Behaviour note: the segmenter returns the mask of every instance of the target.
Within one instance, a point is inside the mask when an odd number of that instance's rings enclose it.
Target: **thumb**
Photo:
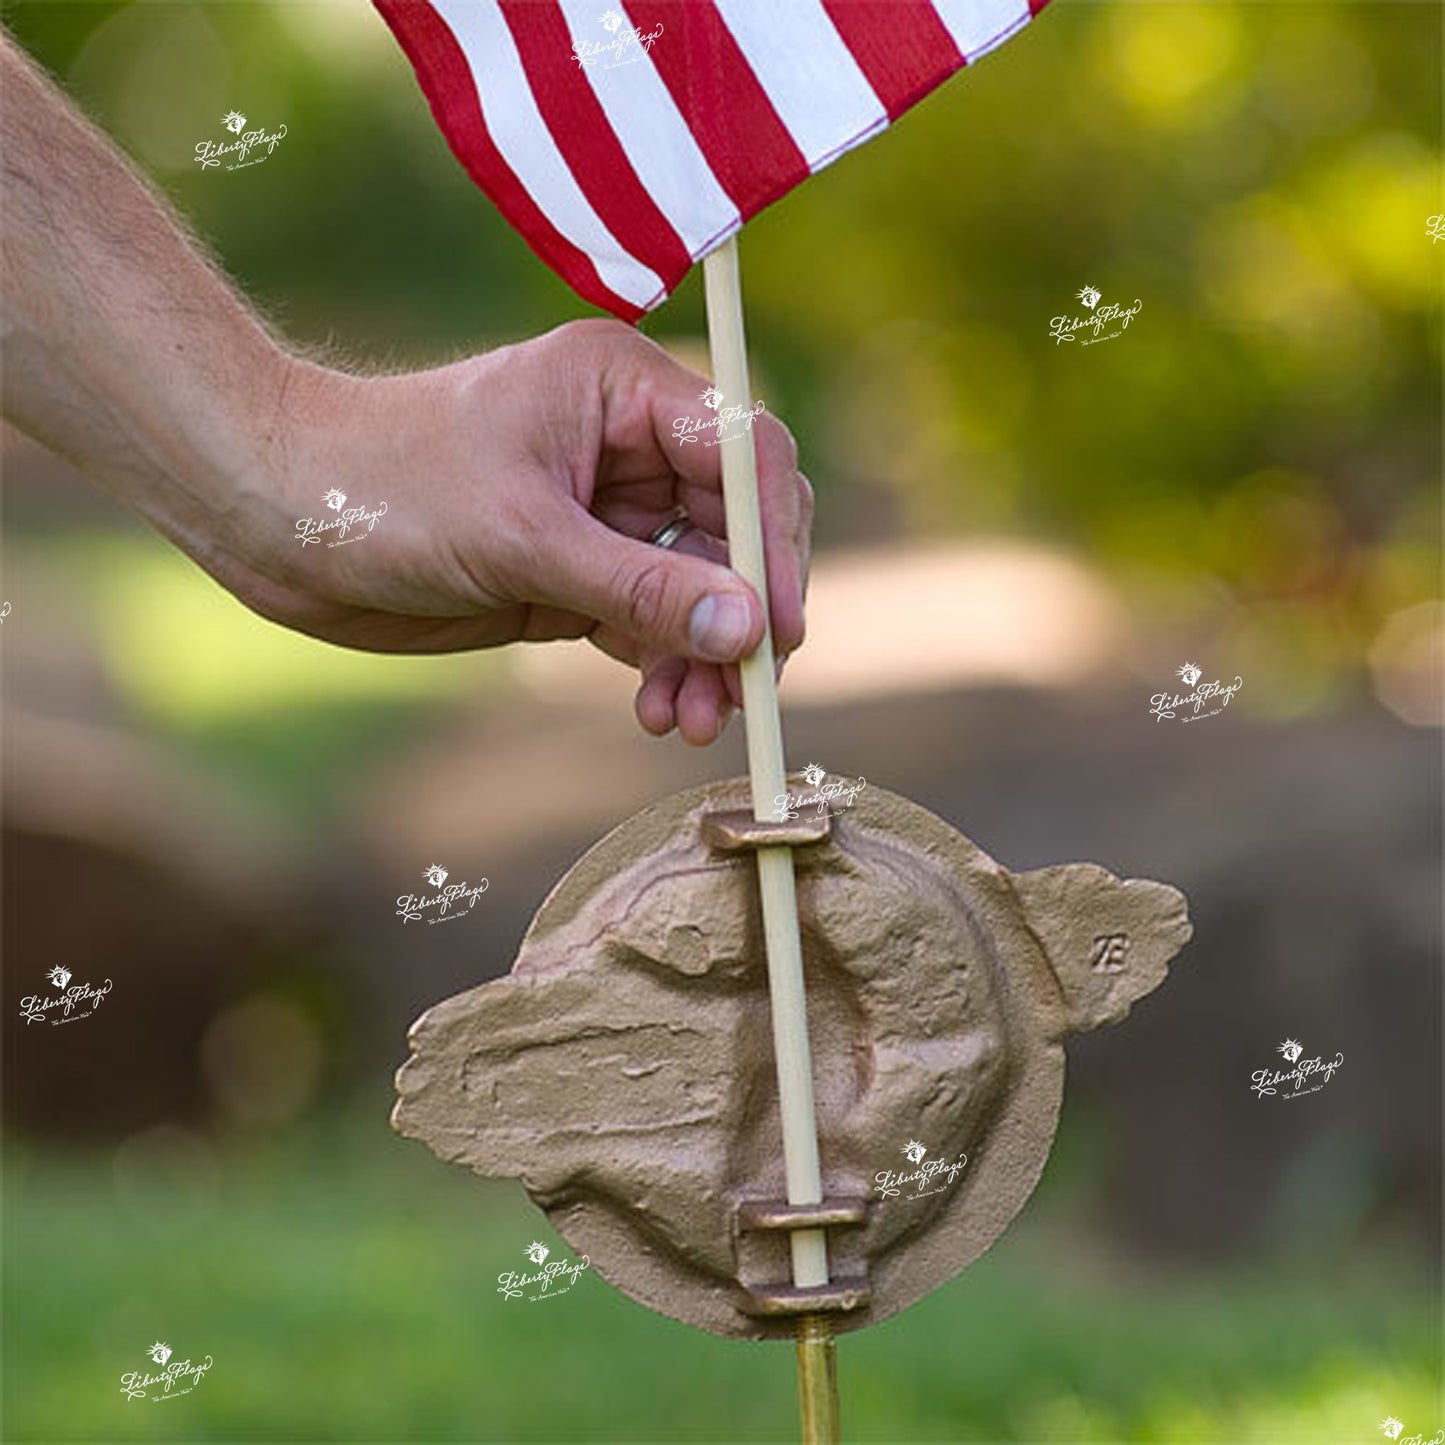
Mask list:
[[[737,573],[722,565],[620,535],[581,509],[570,509],[567,522],[556,529],[547,557],[550,580],[547,601],[601,620],[603,624],[638,639],[647,650],[717,663],[733,662],[754,651],[765,629],[762,608],[752,588]]]

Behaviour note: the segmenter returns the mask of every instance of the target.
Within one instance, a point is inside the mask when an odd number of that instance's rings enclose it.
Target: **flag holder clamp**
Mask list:
[[[816,1285],[773,1284],[747,1289],[738,1308],[753,1317],[794,1319],[803,1445],[835,1445],[841,1438],[835,1338],[830,1316],[867,1308],[873,1296],[867,1273],[860,1277],[829,1278]],[[701,819],[700,836],[715,851],[729,855],[771,848],[799,849],[827,842],[831,836],[831,816],[825,809],[814,815],[760,819],[754,809],[731,809],[706,812]],[[785,1199],[747,1200],[740,1203],[733,1221],[735,1235],[748,1232],[787,1231],[792,1239],[825,1238],[827,1228],[859,1227],[867,1223],[871,1200],[854,1196],[825,1196],[813,1203],[793,1203]]]
[[[830,840],[832,815],[826,813],[771,820],[758,820],[750,809],[728,809],[705,812],[700,821],[701,838],[715,851],[732,855],[767,846],[810,847]],[[870,1200],[861,1196],[826,1196],[819,1203],[793,1204],[784,1199],[746,1200],[738,1205],[734,1223],[735,1233],[860,1227],[868,1223]],[[739,1308],[753,1317],[810,1316],[849,1312],[866,1307],[871,1301],[871,1286],[866,1275],[831,1280],[828,1284],[808,1287],[780,1284],[748,1289]]]
[[[871,1284],[866,1276],[834,1278],[826,1285],[803,1288],[790,1285],[772,1285],[749,1289],[739,1308],[753,1317],[808,1316],[848,1312],[867,1307],[871,1302]],[[869,1201],[861,1197],[830,1196],[815,1205],[792,1205],[783,1200],[745,1201],[738,1208],[735,1226],[737,1232],[861,1226],[867,1223]]]

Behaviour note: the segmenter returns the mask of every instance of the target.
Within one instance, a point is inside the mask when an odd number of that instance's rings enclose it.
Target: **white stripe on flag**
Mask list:
[[[692,258],[741,225],[741,216],[719,183],[655,67],[639,48],[622,64],[605,67],[606,54],[581,70],[606,113],[609,124],[650,197],[680,237]],[[559,0],[574,43],[608,38],[596,23],[595,0]],[[660,46],[670,43],[667,30],[653,44]],[[681,44],[680,34],[671,37],[672,44]]]
[[[495,146],[527,192],[559,233],[591,258],[604,285],[639,308],[653,302],[664,288],[661,278],[631,255],[609,231],[575,181],[538,110],[512,36],[494,0],[433,0],[434,8],[450,28],[464,54],[476,85],[484,120]]]
[[[1001,44],[1031,18],[1031,12],[1027,0],[933,0],[934,9],[965,59],[970,62]]]
[[[784,5],[759,5],[756,0],[717,0],[717,9],[757,77],[768,98],[813,171],[887,123],[887,113],[818,0],[790,0]]]

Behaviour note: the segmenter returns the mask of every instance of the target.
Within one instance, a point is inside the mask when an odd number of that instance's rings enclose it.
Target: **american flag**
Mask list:
[[[624,0],[492,0],[373,0],[410,58],[432,110],[454,154],[532,248],[584,298],[629,322],[665,301],[694,263],[810,175],[871,138],[951,75],[1017,33],[1048,0]]]

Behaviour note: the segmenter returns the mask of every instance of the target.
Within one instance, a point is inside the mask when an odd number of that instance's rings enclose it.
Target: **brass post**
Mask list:
[[[836,1363],[836,1345],[830,1322],[825,1315],[802,1315],[797,1326],[797,1347],[798,1385],[801,1413],[802,1445],[838,1445],[841,1440]]]

